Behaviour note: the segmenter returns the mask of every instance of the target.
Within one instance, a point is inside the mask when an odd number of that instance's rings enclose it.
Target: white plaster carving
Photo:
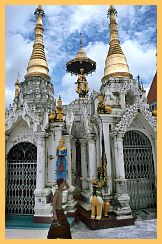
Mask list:
[[[130,89],[134,94],[135,95],[140,96],[141,94],[141,93],[137,87],[135,87],[137,86],[130,81],[128,80],[125,82],[124,82],[122,87],[120,91],[121,95],[122,93],[126,94]]]
[[[12,147],[18,143],[23,142],[29,142],[33,144],[36,144],[36,142],[34,134],[32,129],[28,127],[28,126],[23,120],[22,122],[22,126],[20,123],[19,127],[15,127],[13,131],[11,132],[9,137],[7,143],[6,153],[8,153],[8,152]]]
[[[24,103],[23,107],[19,108],[21,109],[16,109],[16,107],[10,107],[7,114],[6,121],[6,131],[10,130],[15,123],[22,118],[23,120],[27,122],[28,126],[33,128],[34,132],[35,131],[37,130],[37,126],[40,125],[40,118],[36,115],[31,112],[27,104],[28,103]]]
[[[138,130],[138,128],[143,129],[145,129],[145,127],[138,118],[139,117],[135,117],[130,126],[131,127],[137,128]]]
[[[90,121],[90,119],[88,115],[88,112],[86,106],[82,106],[81,109],[82,113],[82,117],[84,124],[85,131],[87,135],[89,135],[94,132],[93,131],[92,125]]]
[[[137,101],[134,105],[130,106],[130,108],[126,110],[126,111],[122,117],[119,123],[118,122],[115,128],[115,132],[117,132],[121,131],[125,132],[127,131],[127,127],[128,129],[139,111],[144,117],[147,122],[148,122],[155,132],[156,132],[156,121],[155,119],[146,107],[144,103],[142,103],[139,101]]]

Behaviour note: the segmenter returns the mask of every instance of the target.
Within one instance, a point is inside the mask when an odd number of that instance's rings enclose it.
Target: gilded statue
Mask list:
[[[87,94],[89,90],[88,87],[88,83],[87,81],[85,73],[84,75],[84,70],[82,67],[80,70],[80,74],[78,76],[77,82],[74,84],[77,84],[77,88],[76,90],[79,95],[83,97]]]
[[[17,79],[15,83],[15,97],[18,97],[19,93],[20,93],[19,80]]]
[[[108,201],[104,201],[102,197],[101,188],[101,186],[99,182],[95,180],[92,180],[92,184],[93,188],[92,196],[90,197],[91,209],[91,219],[101,220],[102,216],[102,210],[103,212],[104,217],[107,217],[108,215],[108,210],[110,206],[110,203]]]
[[[51,110],[51,111],[48,117],[50,122],[54,122],[55,117],[55,113]]]
[[[110,114],[112,110],[110,106],[105,104],[104,100],[104,96],[102,95],[98,95],[98,98],[99,102],[98,100],[97,113],[100,114]]]
[[[59,122],[63,121],[64,109],[62,105],[62,100],[60,94],[59,96],[59,100],[58,98],[57,105],[55,111],[55,116],[54,121],[61,121]]]

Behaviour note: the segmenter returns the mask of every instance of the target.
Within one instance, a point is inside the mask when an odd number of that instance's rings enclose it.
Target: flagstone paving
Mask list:
[[[137,220],[135,221],[135,225],[129,226],[119,227],[106,229],[96,230],[90,230],[84,223],[80,222],[75,223],[72,227],[71,230],[73,239],[156,239],[157,237],[157,233],[156,229],[157,221],[156,219],[150,219],[148,220]],[[20,229],[6,229],[6,239],[46,239],[47,233],[48,233],[48,229]]]

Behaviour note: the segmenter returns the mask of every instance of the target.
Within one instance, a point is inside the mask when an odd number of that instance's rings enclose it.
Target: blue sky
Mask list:
[[[95,90],[99,90],[101,84],[101,80],[103,76],[105,59],[107,55],[109,44],[109,21],[107,18],[107,10],[109,6],[103,5],[92,6],[86,5],[75,6],[73,5],[66,6],[56,5],[43,6],[46,15],[44,19],[44,40],[46,56],[50,72],[51,80],[54,85],[56,100],[60,93],[65,105],[79,96],[75,91],[75,86],[76,76],[72,76],[66,72],[66,62],[73,58],[79,49],[79,33],[82,32],[83,40],[83,45],[88,57],[97,62],[97,68],[95,72],[87,78],[89,83],[90,91]],[[118,12],[118,16],[117,20],[118,24],[120,43],[128,63],[130,71],[136,80],[138,73],[142,78],[145,89],[148,91],[154,75],[156,71],[156,19],[157,11],[156,6],[149,6],[142,5],[138,6],[126,5],[115,6]],[[35,18],[33,12],[37,6],[29,6],[7,6],[6,9],[6,105],[8,106],[12,101],[14,97],[14,85],[18,71],[20,74],[19,81],[23,81],[29,59],[31,54],[34,37]]]

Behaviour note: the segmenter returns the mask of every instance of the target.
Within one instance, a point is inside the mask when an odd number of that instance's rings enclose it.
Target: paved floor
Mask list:
[[[98,230],[90,230],[86,225],[81,222],[75,223],[71,229],[73,239],[156,239],[157,237],[157,233],[156,228],[157,220],[155,219],[151,219],[147,220],[137,220],[135,221],[135,225],[129,226],[119,227],[106,229]],[[23,230],[17,229],[6,229],[6,239],[46,239],[48,229],[44,229],[40,230],[36,229]]]

